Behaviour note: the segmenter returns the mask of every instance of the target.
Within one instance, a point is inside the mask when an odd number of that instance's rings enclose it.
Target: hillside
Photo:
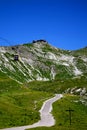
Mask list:
[[[0,47],[0,71],[4,72],[6,75],[20,83],[28,82],[36,80],[47,81],[57,79],[64,79],[73,78],[84,75],[86,78],[87,76],[87,48],[85,48],[75,51],[62,50],[54,47],[49,44],[48,43],[47,41],[43,40],[36,40],[38,41],[34,41],[31,43],[24,44],[16,46],[4,47]],[[17,56],[17,59],[15,59],[15,56]]]
[[[54,127],[50,128],[34,128],[37,129],[51,129],[60,130],[58,129],[65,130],[71,130],[71,126],[69,126],[69,120],[67,117],[66,109],[70,107],[75,110],[75,113],[73,117],[74,121],[73,123],[72,121],[72,129],[76,130],[80,128],[84,130],[87,128],[87,115],[84,113],[87,113],[87,58],[87,47],[78,50],[72,51],[66,50],[62,50],[58,48],[56,48],[50,45],[47,41],[43,40],[37,40],[39,41],[34,41],[31,43],[21,44],[23,45],[4,47],[0,47],[0,128],[4,128],[16,126],[28,125],[38,121],[40,118],[39,111],[42,105],[43,101],[51,97],[56,93],[62,93],[64,96],[64,98],[54,104],[54,108],[53,113],[56,120],[56,124]],[[79,121],[80,123],[82,125],[79,125]]]

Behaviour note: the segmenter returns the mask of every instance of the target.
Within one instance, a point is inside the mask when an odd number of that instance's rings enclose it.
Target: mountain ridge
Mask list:
[[[72,51],[68,50],[65,50],[54,47],[46,41],[44,40],[36,40],[31,43],[27,43],[19,45],[6,47],[0,47],[0,71],[4,72],[7,75],[11,78],[15,80],[20,83],[29,82],[35,80],[41,80],[46,81],[58,79],[62,79],[73,78],[81,76],[83,76],[87,77],[87,47],[77,50]],[[14,56],[18,56],[17,60],[14,60]]]

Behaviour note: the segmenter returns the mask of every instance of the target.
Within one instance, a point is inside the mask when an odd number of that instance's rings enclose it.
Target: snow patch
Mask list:
[[[36,80],[41,81],[49,81],[49,79],[44,77],[45,78],[40,77],[38,73],[37,76]]]
[[[70,63],[74,63],[73,62],[74,57],[72,56],[65,55],[61,54],[61,56],[57,59],[61,60],[66,61]]]
[[[67,66],[69,66],[69,64],[64,62],[63,61],[62,65]]]
[[[81,59],[85,62],[87,62],[87,58],[83,58]]]
[[[55,79],[55,76],[56,74],[53,68],[52,66],[51,71],[51,75],[50,73],[51,79]]]
[[[46,56],[46,58],[50,59],[57,60],[57,56],[54,54],[50,52],[48,52]]]
[[[78,93],[79,91],[80,93],[82,89],[80,88],[74,91]]]
[[[78,69],[75,65],[74,68],[74,72],[75,76],[80,75],[83,73],[79,70]]]

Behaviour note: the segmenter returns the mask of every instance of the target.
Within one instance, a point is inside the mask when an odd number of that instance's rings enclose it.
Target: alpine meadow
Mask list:
[[[35,40],[31,42],[33,43],[26,43],[14,46],[0,46],[0,129],[8,128],[13,127],[20,126],[31,125],[35,123],[40,120],[40,115],[39,110],[40,110],[43,103],[45,101],[51,98],[56,94],[62,94],[63,96],[62,98],[54,103],[53,104],[52,114],[55,120],[55,125],[51,127],[42,127],[32,128],[32,130],[86,130],[87,128],[87,47],[81,48],[79,50],[75,50],[73,51],[60,49],[53,46],[46,41],[47,40]],[[71,119],[69,116],[69,109],[70,109],[74,110],[71,112]]]

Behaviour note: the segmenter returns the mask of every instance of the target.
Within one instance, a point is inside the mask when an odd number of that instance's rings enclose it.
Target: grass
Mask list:
[[[83,87],[87,88],[87,80],[83,75],[83,77],[71,79],[63,80],[59,80],[47,81],[43,82],[45,81],[35,81],[31,82],[28,84],[26,85],[32,90],[45,92],[58,93],[64,93],[64,91],[68,88],[72,88],[76,87],[79,88],[83,88]]]
[[[83,73],[87,73],[87,67],[86,63],[83,63],[83,60],[80,58],[78,58],[76,62],[76,65],[80,71],[81,69]]]
[[[6,74],[5,74],[1,72],[0,73],[0,94],[7,93],[13,91],[20,91],[21,89],[20,84],[19,84],[15,81],[7,77]]]
[[[32,128],[32,130],[86,130],[87,126],[87,106],[82,105],[80,101],[79,100],[79,96],[70,95],[66,95],[65,97],[59,100],[53,104],[53,112],[52,112],[55,118],[56,122],[56,124],[52,127],[44,127]],[[69,109],[69,107],[74,110],[72,113],[72,117],[71,115],[72,122],[70,126],[69,115],[68,111],[65,110]],[[74,102],[77,101],[79,102]]]
[[[0,128],[10,127],[14,126],[18,126],[31,124],[39,120],[40,119],[39,112],[38,112],[41,107],[44,100],[45,100],[51,96],[52,96],[52,95],[48,93],[37,92],[26,90],[28,91],[24,90],[26,91],[21,91],[20,93],[16,92],[5,94],[7,93],[0,95]],[[36,101],[36,105],[35,103]]]
[[[87,89],[87,80],[85,77],[81,77],[77,79],[58,80],[52,81],[48,81],[44,82],[40,81],[35,81],[28,83],[23,84],[21,85],[19,84],[15,81],[7,77],[5,73],[0,72],[0,128],[4,128],[16,126],[20,126],[32,124],[36,122],[40,119],[39,111],[41,107],[43,102],[54,95],[54,93],[63,93],[66,89],[71,87],[72,88],[76,86],[79,87],[86,87]],[[79,130],[80,128],[83,130],[87,127],[86,123],[87,119],[86,112],[87,114],[87,107],[83,105],[82,105],[80,101],[76,103],[75,101],[79,100],[79,96],[72,96],[68,95],[57,102],[53,104],[54,109],[53,110],[53,114],[56,120],[56,125],[50,128],[49,128],[44,127],[32,129],[35,130],[47,130],[45,129],[56,130]],[[70,107],[75,111],[72,114],[72,128],[69,124],[69,121],[68,112],[65,111]],[[80,122],[81,126],[79,124]]]
[[[72,54],[76,57],[83,55],[81,56],[87,56],[87,47],[84,48],[82,48],[78,50],[72,51],[71,50],[71,54]]]
[[[32,47],[34,45],[31,43],[24,43],[23,46]]]
[[[69,79],[73,77],[73,75],[74,77],[73,72],[72,73],[68,70],[70,69],[73,70],[71,68],[67,67],[66,67],[63,65],[57,65],[57,71],[58,71],[55,77],[55,79],[68,79],[69,77]]]
[[[27,125],[31,124],[38,121],[40,118],[39,111],[44,101],[52,96],[54,95],[51,93],[43,92],[45,93],[38,91],[30,90],[27,86],[18,84],[17,82],[9,78],[4,74],[1,71],[0,73],[0,128],[4,128],[16,126]]]

